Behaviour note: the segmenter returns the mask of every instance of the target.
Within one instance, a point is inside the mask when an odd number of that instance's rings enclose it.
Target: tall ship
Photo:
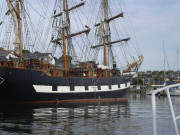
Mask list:
[[[39,103],[72,102],[110,101],[126,100],[132,78],[135,77],[138,70],[143,60],[142,54],[138,52],[140,48],[136,48],[124,26],[120,26],[123,21],[125,12],[116,13],[122,10],[114,0],[89,0],[91,1],[75,0],[70,1],[66,0],[56,0],[52,1],[46,0],[37,2],[40,4],[35,6],[32,1],[16,0],[3,0],[1,7],[5,10],[4,15],[1,10],[0,17],[0,90],[0,102],[7,102]],[[37,21],[37,17],[33,17],[27,10],[32,10],[41,17],[39,23]],[[51,14],[49,8],[53,1],[55,3]],[[49,19],[46,28],[43,24],[43,21]],[[38,28],[34,28],[33,22],[36,22]],[[37,10],[42,8],[42,12]],[[125,31],[125,36],[121,33]],[[117,6],[118,10],[114,8]],[[85,22],[85,20],[91,20],[89,21]],[[48,13],[50,14],[48,18]]]

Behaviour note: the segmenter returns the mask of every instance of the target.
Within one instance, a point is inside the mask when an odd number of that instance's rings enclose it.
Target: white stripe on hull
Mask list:
[[[119,85],[111,85],[111,89],[110,90],[108,85],[104,85],[100,86],[100,90],[98,90],[98,86],[88,86],[88,90],[85,90],[85,86],[74,86],[74,90],[72,90],[74,91],[70,90],[70,86],[57,86],[57,91],[53,91],[53,87],[52,86],[42,85],[33,85],[34,88],[37,93],[83,93],[87,92],[85,93],[90,92],[104,92],[111,91],[122,90],[126,88],[129,88],[130,86],[130,81],[129,84],[128,82],[126,86],[126,84],[121,84],[119,89],[118,86]]]

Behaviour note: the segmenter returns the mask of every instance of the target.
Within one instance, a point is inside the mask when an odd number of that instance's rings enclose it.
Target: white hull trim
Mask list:
[[[130,82],[126,83],[128,84],[120,84],[120,88],[118,88],[118,85],[111,85],[111,89],[110,90],[108,85],[104,85],[100,86],[100,90],[99,91],[97,86],[88,86],[88,90],[85,90],[85,86],[74,86],[74,90],[70,90],[70,86],[57,86],[57,91],[53,91],[53,86],[41,85],[33,85],[34,88],[37,93],[80,93],[95,92],[102,92],[113,91],[122,90],[130,87]]]

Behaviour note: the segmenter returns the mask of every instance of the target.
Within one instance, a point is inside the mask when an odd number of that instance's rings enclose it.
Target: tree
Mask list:
[[[66,59],[68,63],[71,63],[72,57],[67,55],[66,54]],[[64,61],[64,55],[62,55],[58,60],[62,61],[63,63]]]
[[[40,52],[39,51],[35,51],[34,54],[39,54]]]
[[[143,80],[139,78],[137,80],[136,78],[133,82],[133,86],[134,85],[140,84],[143,85]]]
[[[52,57],[56,60],[55,61],[59,60],[55,57]]]
[[[32,53],[28,50],[22,50],[22,53],[25,54],[29,54]]]

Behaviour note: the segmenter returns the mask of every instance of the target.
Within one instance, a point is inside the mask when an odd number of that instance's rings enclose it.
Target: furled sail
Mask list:
[[[110,34],[109,28],[107,22],[105,21],[106,22],[101,22],[99,28],[98,32],[98,36],[101,37],[109,36]]]
[[[15,46],[14,52],[17,54],[20,54],[19,47],[20,42],[19,38],[18,25],[18,18],[17,20],[18,17],[13,6],[12,5],[9,0],[6,0],[8,7],[13,18],[14,26],[14,36],[13,43]]]

